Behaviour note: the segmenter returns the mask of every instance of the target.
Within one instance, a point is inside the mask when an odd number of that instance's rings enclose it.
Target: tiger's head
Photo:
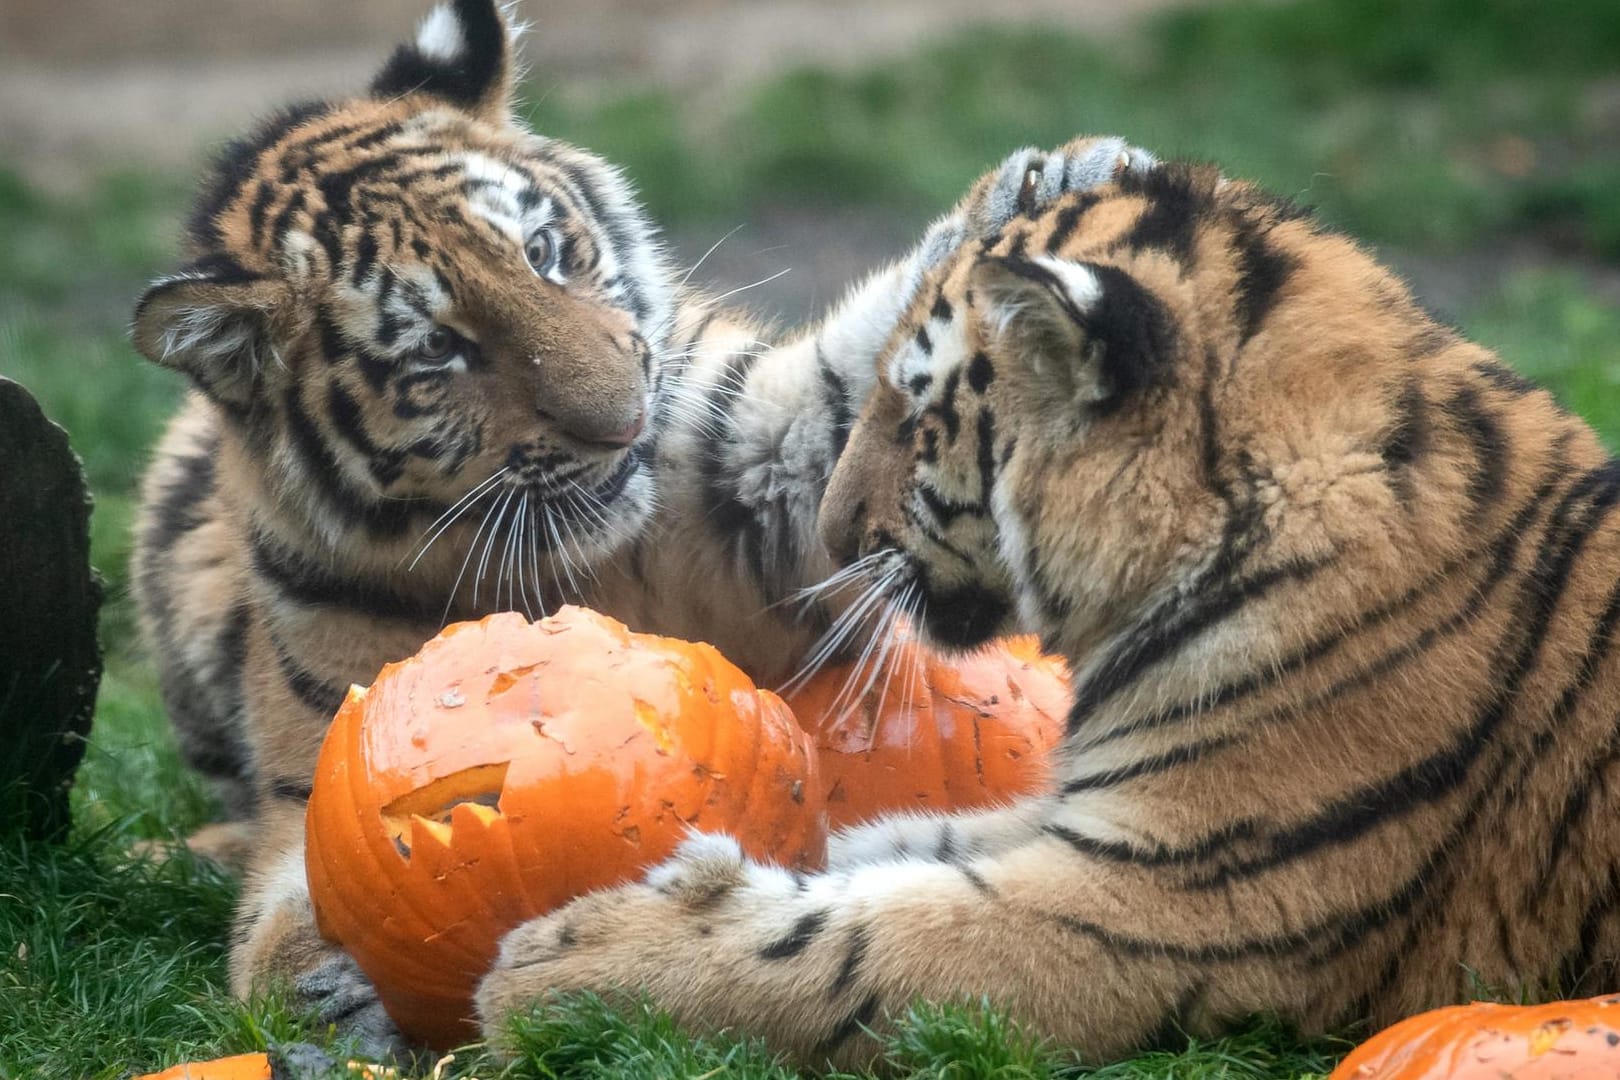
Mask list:
[[[637,529],[654,497],[647,464],[662,423],[675,286],[656,234],[618,170],[592,154],[531,133],[511,118],[514,77],[511,32],[494,0],[452,0],[428,15],[413,42],[398,47],[362,97],[288,109],[227,148],[204,185],[186,237],[190,262],[150,286],[135,309],[134,341],[146,358],[181,371],[216,405],[274,503],[336,548],[414,542],[441,513],[509,497],[546,515],[529,540],[540,551],[567,543],[577,556],[594,557]]]
[[[1420,565],[1467,542],[1466,514],[1432,511],[1469,505],[1475,455],[1468,416],[1469,366],[1490,366],[1508,387],[1512,373],[1428,319],[1402,284],[1347,239],[1320,228],[1303,212],[1209,167],[1167,163],[1128,171],[1103,188],[1065,197],[1040,216],[1016,219],[998,238],[962,249],[925,281],[880,358],[878,382],[838,462],[819,512],[822,540],[841,564],[862,563],[937,643],[964,648],[1015,629],[1042,632],[1050,649],[1078,657],[1148,612],[1168,610],[1192,595],[1242,597],[1255,584],[1345,558],[1376,580],[1372,560]]]

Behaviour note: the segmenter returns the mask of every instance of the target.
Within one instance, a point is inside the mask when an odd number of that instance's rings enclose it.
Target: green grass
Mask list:
[[[1513,275],[1457,312],[1464,329],[1542,382],[1620,448],[1620,315],[1589,267],[1620,258],[1620,104],[1601,105],[1620,83],[1620,7],[1605,0],[1350,0],[1202,8],[1159,18],[1128,43],[1098,43],[1046,31],[982,33],[852,73],[789,72],[707,116],[657,93],[581,102],[561,88],[530,109],[535,125],[624,162],[665,224],[734,223],[789,203],[871,205],[890,218],[919,223],[952,201],[973,177],[1017,143],[1055,144],[1080,131],[1116,131],[1163,153],[1204,155],[1320,207],[1325,218],[1383,247],[1480,258],[1507,244],[1568,265]],[[0,374],[21,380],[72,435],[96,496],[92,557],[110,585],[102,632],[109,656],[92,740],[74,797],[76,824],[69,843],[48,849],[0,838],[0,1077],[103,1077],[300,1038],[330,1047],[330,1036],[274,998],[243,1007],[225,994],[223,956],[234,883],[185,858],[156,863],[126,856],[134,842],[182,835],[209,817],[210,797],[183,769],[161,713],[153,673],[135,643],[125,574],[136,478],[183,385],[133,354],[124,327],[142,282],[168,265],[189,178],[111,174],[72,199],[29,188],[0,163]],[[1279,1080],[1325,1073],[1341,1046],[1308,1044],[1263,1021],[1228,1039],[1094,1069],[1022,1035],[991,1011],[918,1007],[887,1046],[885,1068],[901,1077],[1095,1077],[1099,1080]],[[513,1036],[524,1051],[510,1076],[790,1076],[756,1045],[687,1037],[647,1009],[610,1010],[590,998],[570,1000],[518,1023]],[[503,1075],[486,1056],[461,1053],[451,1075]]]
[[[1132,43],[1098,42],[1044,30],[981,32],[853,74],[808,70],[784,75],[724,116],[686,116],[665,99],[643,95],[602,103],[572,103],[564,87],[543,96],[529,114],[541,129],[586,143],[627,165],[661,219],[735,219],[748,200],[885,203],[917,222],[955,199],[967,181],[1019,143],[1054,145],[1081,131],[1121,133],[1162,155],[1205,157],[1320,208],[1325,218],[1368,240],[1404,246],[1456,248],[1533,233],[1569,249],[1609,257],[1620,254],[1620,130],[1613,117],[1613,80],[1620,71],[1620,8],[1597,1],[1339,0],[1330,3],[1232,4],[1171,13],[1152,21]]]

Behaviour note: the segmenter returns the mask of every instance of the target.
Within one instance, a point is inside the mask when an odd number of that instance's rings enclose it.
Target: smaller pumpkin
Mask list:
[[[839,828],[889,813],[912,811],[952,812],[1004,804],[1046,786],[1051,772],[1050,754],[1062,738],[1071,695],[1066,665],[1058,658],[1042,655],[1036,637],[1005,638],[968,654],[946,656],[926,647],[907,631],[898,631],[879,672],[873,673],[879,659],[825,668],[785,698],[818,747],[830,824]]]
[[[475,1037],[470,999],[506,931],[583,893],[629,881],[668,856],[692,828],[730,833],[753,858],[808,867],[824,856],[825,826],[813,747],[779,697],[758,689],[711,646],[629,632],[621,623],[582,608],[566,608],[536,624],[510,612],[449,627],[410,660],[385,667],[369,690],[352,688],[322,744],[307,814],[306,870],[319,928],[347,950],[373,982],[385,1009],[405,1033],[440,1050]]]
[[[1424,1012],[1383,1030],[1353,1050],[1330,1076],[1329,1080],[1544,1080],[1613,1080],[1620,1075],[1620,994],[1522,1007],[1480,1002]]]
[[[294,1055],[283,1053],[250,1053],[205,1061],[181,1063],[159,1072],[132,1077],[131,1080],[273,1080],[310,1075],[328,1076],[337,1065],[322,1052],[305,1044],[297,1044],[299,1049],[306,1054],[306,1060],[297,1063],[287,1060]],[[350,1060],[345,1065],[352,1080],[399,1080],[399,1071],[395,1067]]]
[[[268,1054],[260,1052],[238,1055],[202,1062],[182,1063],[156,1073],[144,1074],[131,1080],[271,1080],[273,1074]]]

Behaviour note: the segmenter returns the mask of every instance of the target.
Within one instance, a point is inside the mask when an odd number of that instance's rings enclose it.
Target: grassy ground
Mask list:
[[[1605,0],[1545,0],[1479,5],[1467,0],[1351,0],[1202,10],[1163,18],[1129,45],[1101,45],[1050,33],[985,33],[858,74],[789,73],[718,114],[694,115],[664,96],[579,103],[556,91],[532,111],[535,124],[624,161],[665,223],[734,222],[788,203],[854,204],[920,224],[1015,143],[1053,144],[1081,130],[1120,132],[1160,152],[1205,155],[1320,207],[1326,218],[1388,250],[1457,269],[1468,282],[1455,317],[1524,372],[1546,382],[1620,447],[1620,312],[1613,303],[1620,235],[1620,7]],[[89,195],[70,203],[24,186],[0,167],[0,373],[23,381],[75,438],[95,492],[94,558],[111,585],[103,632],[110,657],[94,736],[75,798],[78,823],[69,844],[47,850],[0,838],[0,1076],[121,1076],[129,1070],[324,1035],[273,1000],[239,1007],[222,993],[224,934],[234,889],[230,880],[183,858],[156,865],[126,858],[131,841],[179,835],[207,818],[208,797],[180,767],[158,705],[152,672],[137,650],[124,586],[134,482],[180,385],[129,350],[123,328],[140,281],[168,263],[187,178],[109,174]],[[909,1019],[889,1051],[894,1072],[929,1077],[1285,1078],[1325,1072],[1336,1047],[1305,1045],[1263,1022],[1234,1039],[1093,1070],[1008,1031],[992,1014],[923,1011]],[[718,1070],[744,1078],[786,1075],[754,1046],[691,1042],[648,1013],[611,1014],[584,1000],[526,1024],[517,1076],[695,1076]],[[1497,276],[1504,250],[1532,269]]]

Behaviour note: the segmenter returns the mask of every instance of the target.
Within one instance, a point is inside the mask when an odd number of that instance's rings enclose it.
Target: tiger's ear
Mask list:
[[[271,336],[274,325],[286,312],[290,299],[286,285],[278,279],[251,274],[239,267],[206,260],[177,274],[155,281],[140,299],[135,311],[133,337],[136,348],[151,361],[184,372],[210,397],[223,405],[247,408],[274,352]]]
[[[1038,375],[1051,381],[1059,399],[1106,412],[1160,379],[1170,363],[1175,337],[1173,325],[1164,304],[1127,273],[1110,266],[1045,257],[984,257],[973,270],[974,287],[986,297],[988,318],[1001,350],[1027,358]]]
[[[514,78],[513,31],[496,0],[450,0],[434,8],[422,21],[414,41],[398,46],[370,87],[373,96],[387,99],[414,93],[431,95],[495,124],[506,120],[510,113]]]

